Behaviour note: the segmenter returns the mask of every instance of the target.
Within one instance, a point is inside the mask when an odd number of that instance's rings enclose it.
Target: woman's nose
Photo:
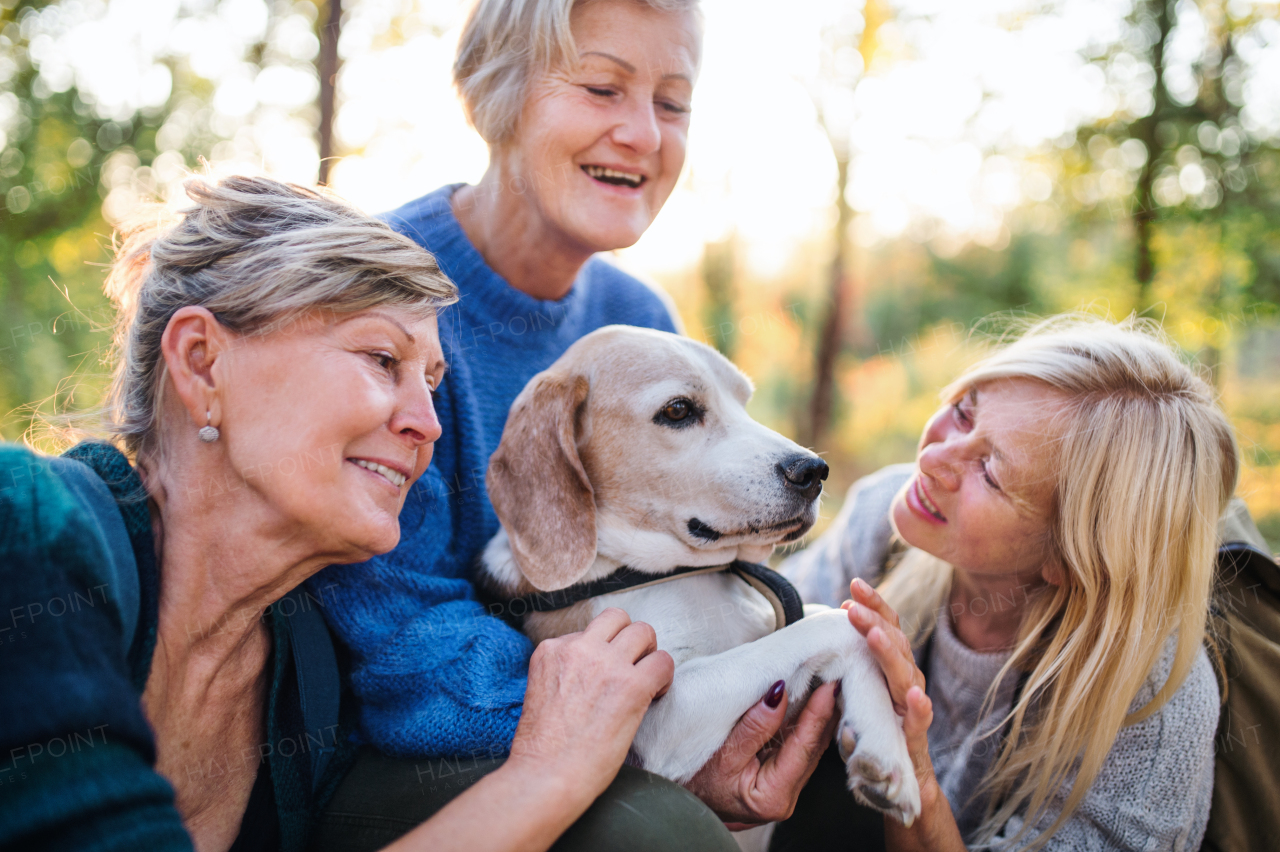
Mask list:
[[[963,463],[954,441],[943,440],[928,443],[920,450],[918,457],[918,466],[921,472],[937,482],[944,488],[951,491],[958,490],[961,483]]]
[[[661,131],[658,125],[656,110],[651,98],[632,98],[627,100],[626,112],[619,123],[615,126],[611,135],[614,142],[642,155],[650,154],[658,150],[661,145]]]
[[[430,388],[425,382],[411,390],[406,388],[397,401],[398,405],[389,425],[395,434],[405,436],[416,446],[433,443],[441,436],[442,432],[435,410]]]

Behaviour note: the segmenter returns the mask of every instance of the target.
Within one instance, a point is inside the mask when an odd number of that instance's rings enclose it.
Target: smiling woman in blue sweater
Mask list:
[[[453,73],[469,117],[490,147],[490,165],[479,184],[446,186],[391,213],[386,221],[430,250],[461,292],[460,304],[441,317],[441,339],[451,369],[437,396],[443,433],[430,468],[409,495],[401,520],[404,535],[398,549],[361,566],[334,566],[312,580],[331,626],[351,651],[363,733],[382,751],[401,756],[455,755],[508,750],[521,713],[531,643],[478,602],[470,581],[472,562],[500,526],[483,488],[486,468],[502,434],[509,406],[529,379],[555,361],[575,340],[604,325],[627,324],[675,332],[678,326],[667,299],[597,255],[636,243],[668,198],[684,164],[692,91],[699,63],[700,35],[695,0],[480,0],[464,28]],[[819,724],[794,736],[802,762],[760,767],[747,749],[726,749],[690,787],[728,823],[758,823],[787,815],[824,745]],[[759,703],[740,734],[762,744],[781,724],[785,708]]]

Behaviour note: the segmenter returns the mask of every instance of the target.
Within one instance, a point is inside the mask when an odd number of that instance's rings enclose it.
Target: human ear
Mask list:
[[[169,381],[196,428],[210,424],[216,426],[220,424],[221,414],[218,396],[218,375],[223,372],[217,360],[229,349],[230,334],[211,312],[200,306],[186,306],[173,313],[161,338],[161,352]]]
[[[539,590],[550,591],[568,587],[584,575],[596,557],[597,530],[594,491],[577,452],[579,414],[587,399],[590,384],[586,377],[543,374],[537,376],[513,403],[498,449],[492,455],[487,475],[487,489],[496,514],[508,534],[514,559],[524,576]]]
[[[1051,555],[1046,561],[1041,570],[1041,575],[1044,580],[1051,585],[1058,586],[1062,586],[1066,583],[1067,573],[1066,569],[1057,555]]]

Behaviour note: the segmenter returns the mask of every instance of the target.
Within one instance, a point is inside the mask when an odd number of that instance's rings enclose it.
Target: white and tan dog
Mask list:
[[[753,386],[735,366],[710,347],[673,334],[613,325],[583,337],[547,370],[534,377],[515,401],[487,475],[488,492],[503,528],[487,546],[479,569],[486,588],[505,598],[564,589],[615,575],[624,566],[657,579],[681,567],[724,566],[737,560],[762,563],[777,544],[796,541],[812,527],[827,466],[816,456],[751,419],[744,410]],[[659,647],[672,655],[676,667],[672,688],[650,707],[632,747],[645,769],[684,783],[718,750],[737,721],[777,680],[784,679],[794,708],[818,681],[842,680],[842,719],[837,738],[855,796],[908,824],[920,813],[919,791],[901,727],[881,673],[865,643],[842,610],[806,607],[804,618],[783,628],[777,608],[764,594],[732,572],[715,571],[594,597],[555,611],[528,613],[522,628],[536,641],[579,630],[611,605],[654,627]]]

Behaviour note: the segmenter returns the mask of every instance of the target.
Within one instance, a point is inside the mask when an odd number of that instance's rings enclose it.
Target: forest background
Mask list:
[[[1026,317],[1068,310],[1156,317],[1183,350],[1208,368],[1240,436],[1245,465],[1240,491],[1275,549],[1280,549],[1280,3],[1246,0],[816,0],[704,0],[706,49],[695,99],[688,167],[650,233],[614,260],[672,293],[690,335],[716,346],[753,377],[758,389],[749,409],[759,420],[823,452],[833,468],[823,515],[833,517],[848,483],[884,464],[912,459],[920,428],[938,404],[937,391],[1005,329]],[[249,169],[304,183],[322,181],[371,213],[390,209],[447,182],[478,179],[487,161],[483,144],[466,126],[449,85],[449,66],[465,8],[459,0],[70,0],[52,3],[0,2],[0,438],[20,441],[45,414],[92,408],[102,397],[113,313],[100,290],[114,226],[149,198],[179,204],[185,176]]]

